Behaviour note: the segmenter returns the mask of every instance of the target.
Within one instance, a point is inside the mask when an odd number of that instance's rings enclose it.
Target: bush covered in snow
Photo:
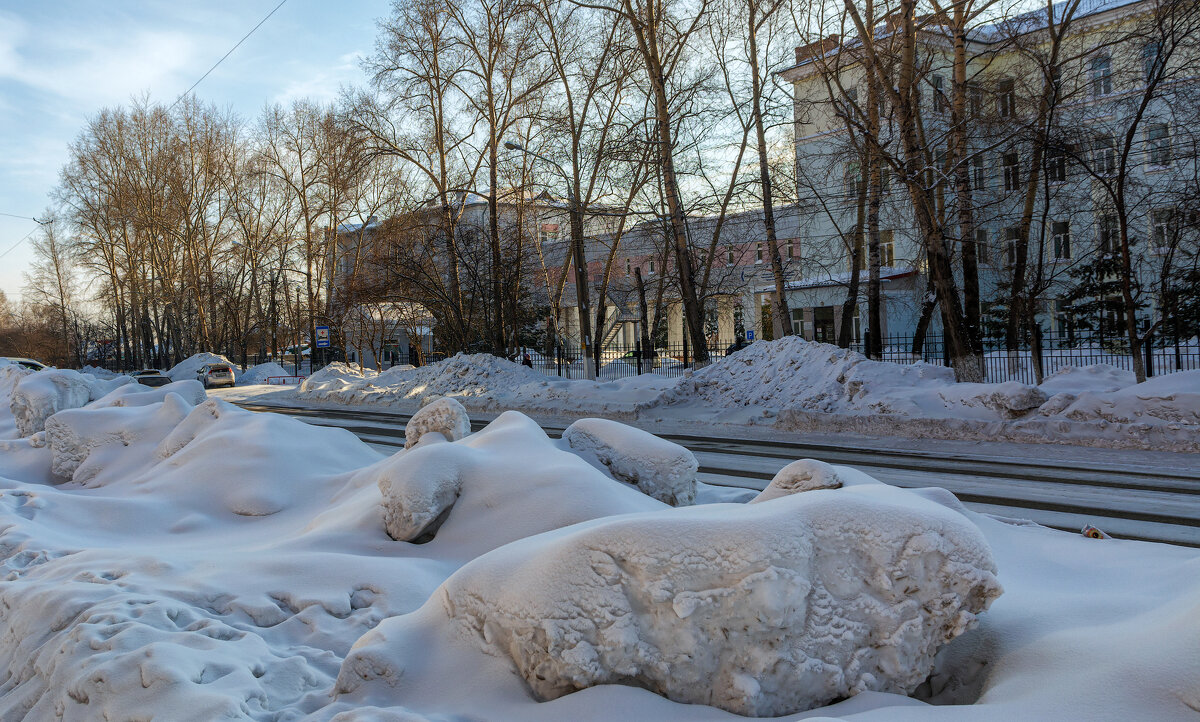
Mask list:
[[[468,435],[471,431],[470,418],[464,407],[453,398],[443,397],[424,406],[411,417],[405,427],[405,448],[411,448],[417,444],[424,435],[430,432],[437,432],[448,441],[456,441]]]
[[[694,503],[696,494],[696,474],[699,464],[690,450],[637,428],[606,419],[589,418],[575,421],[564,432],[562,438],[571,449],[618,480],[631,485],[650,496],[674,506],[682,506]]]

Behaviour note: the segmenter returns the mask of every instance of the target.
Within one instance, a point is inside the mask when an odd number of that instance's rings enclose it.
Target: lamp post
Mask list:
[[[563,178],[566,183],[574,268],[579,319],[581,352],[584,362],[585,375],[589,379],[596,379],[595,363],[591,351],[591,327],[588,290],[587,265],[584,250],[582,209],[577,199],[571,191],[572,183],[571,179],[559,164],[514,142],[509,141],[504,143],[505,148],[524,153],[541,160],[553,166]]]

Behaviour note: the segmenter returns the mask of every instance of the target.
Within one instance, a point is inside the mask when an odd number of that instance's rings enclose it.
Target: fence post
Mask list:
[[[950,357],[946,333],[944,331],[941,338],[942,356],[944,366],[948,368],[951,366]]]
[[[1153,332],[1148,332],[1144,339],[1145,369],[1147,379],[1154,375],[1153,362]]]
[[[642,373],[642,351],[640,338],[635,341],[635,354],[637,361],[637,370],[639,375],[643,374]]]
[[[687,330],[685,328],[683,335],[683,364],[686,369],[689,365],[689,351],[687,334]]]
[[[1035,382],[1044,379],[1045,373],[1043,339],[1043,332],[1040,323],[1035,323],[1033,329],[1033,341],[1034,347],[1032,350],[1031,356],[1036,364],[1035,371]]]

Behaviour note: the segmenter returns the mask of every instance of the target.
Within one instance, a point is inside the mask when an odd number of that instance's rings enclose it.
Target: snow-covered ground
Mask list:
[[[1014,382],[959,385],[947,368],[921,363],[906,365],[872,361],[855,352],[790,336],[779,341],[758,343],[679,380],[649,374],[608,382],[558,379],[487,354],[462,355],[419,369],[390,370],[379,374],[334,364],[314,374],[286,398],[307,402],[378,406],[412,411],[430,399],[452,395],[471,411],[498,411],[513,408],[533,413],[582,416],[597,415],[626,421],[707,423],[716,426],[767,426],[786,431],[833,431],[947,439],[1001,440],[1200,452],[1200,370],[1170,373],[1136,385],[1132,373],[1109,366],[1065,367],[1036,387]]]
[[[184,382],[155,390],[129,386],[46,417],[45,430],[20,438],[9,407],[14,380],[0,375],[0,607],[1,719],[252,719],[727,720],[744,713],[857,720],[1190,719],[1200,707],[1200,551],[1139,542],[1093,539],[971,513],[944,490],[890,488],[853,469],[810,461],[788,466],[755,503],[673,507],[640,491],[643,477],[685,485],[689,464],[677,449],[620,427],[586,429],[578,443],[552,439],[521,413],[503,413],[484,430],[449,442],[464,429],[456,409],[431,410],[413,447],[385,457],[344,431],[239,409]],[[657,472],[629,480],[631,465]]]

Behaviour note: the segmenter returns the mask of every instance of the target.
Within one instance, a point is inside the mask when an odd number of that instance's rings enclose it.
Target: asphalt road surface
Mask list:
[[[1086,464],[923,451],[897,450],[799,442],[766,441],[673,434],[658,434],[690,449],[700,462],[698,480],[708,484],[762,490],[778,470],[795,459],[810,458],[857,468],[884,482],[901,487],[942,487],[954,493],[969,509],[1003,517],[1026,519],[1049,527],[1078,532],[1089,523],[1116,537],[1200,547],[1200,469],[1159,469],[1109,463]],[[238,402],[246,409],[291,415],[312,424],[343,427],[386,454],[404,446],[403,427],[411,415],[387,411],[331,409],[246,402]],[[550,436],[559,437],[564,427],[542,425]],[[473,430],[483,428],[488,420],[473,420]]]

